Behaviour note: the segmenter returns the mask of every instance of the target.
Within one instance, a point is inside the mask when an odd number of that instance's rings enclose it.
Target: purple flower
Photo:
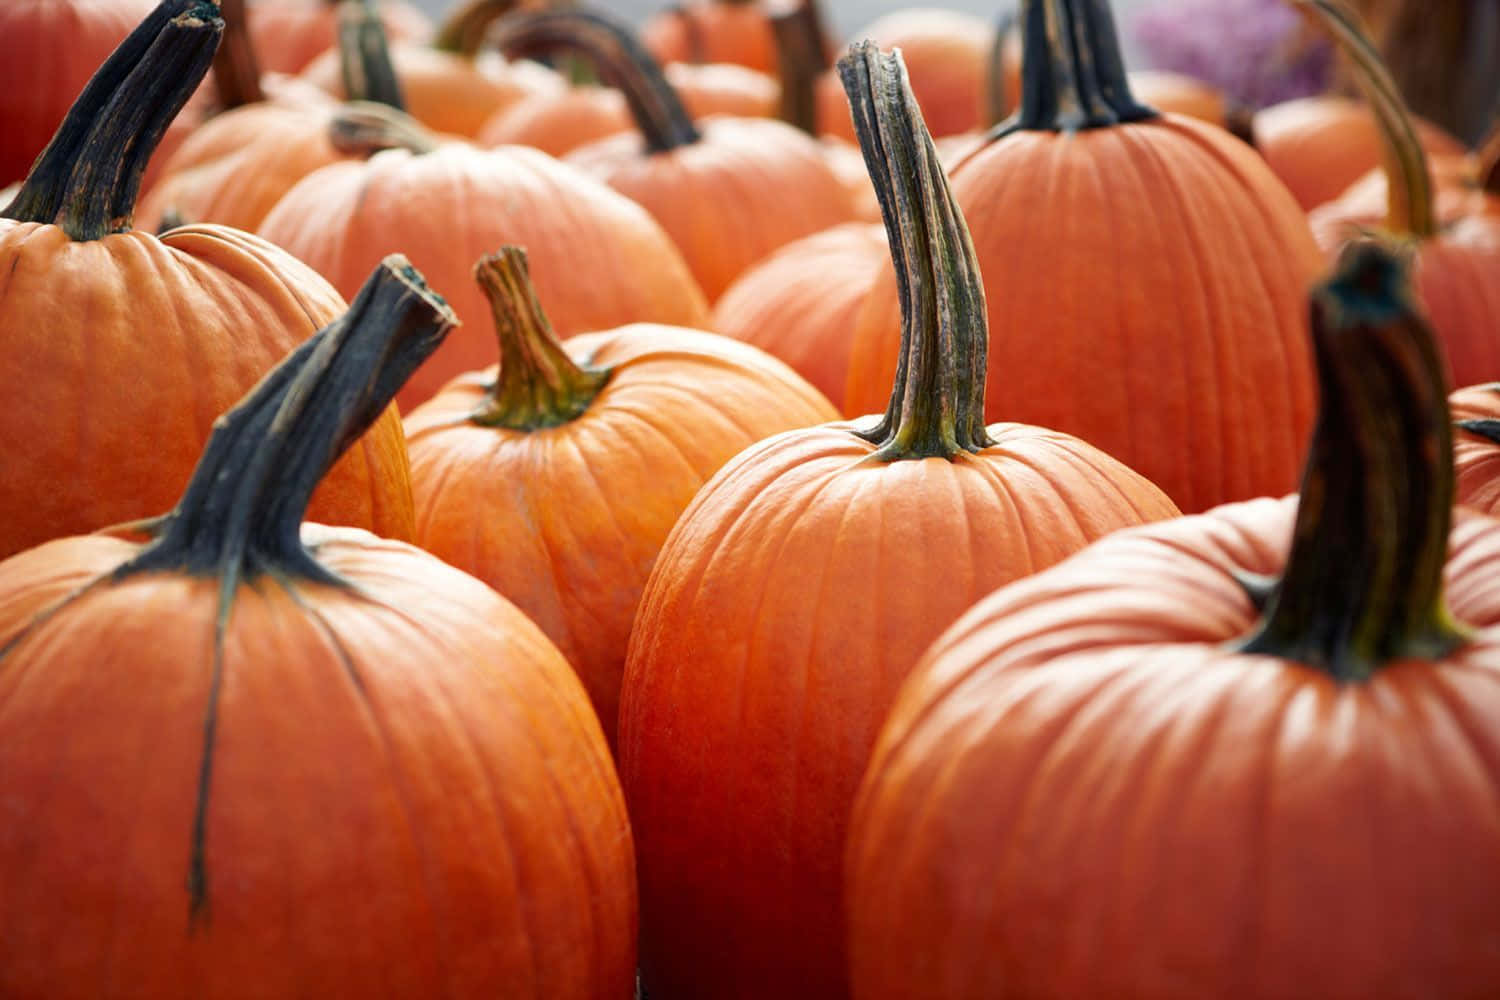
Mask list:
[[[1150,65],[1187,74],[1217,86],[1230,98],[1253,109],[1286,100],[1323,92],[1331,81],[1333,58],[1331,45],[1285,0],[1157,0],[1130,19],[1130,31]]]

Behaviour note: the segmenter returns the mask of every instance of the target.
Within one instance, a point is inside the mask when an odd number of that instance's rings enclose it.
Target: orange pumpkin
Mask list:
[[[1315,236],[1329,258],[1335,257],[1348,239],[1376,226],[1401,238],[1416,259],[1417,292],[1445,349],[1453,383],[1462,386],[1500,379],[1500,215],[1484,203],[1491,199],[1482,192],[1473,197],[1454,191],[1452,177],[1443,188],[1451,194],[1441,202],[1437,201],[1427,159],[1392,78],[1362,28],[1340,7],[1326,0],[1302,0],[1318,13],[1359,68],[1359,77],[1379,122],[1388,174],[1386,211],[1372,213],[1359,192],[1316,209],[1309,218]]]
[[[889,253],[883,226],[847,222],[788,244],[743,273],[716,301],[710,323],[713,330],[758,347],[787,363],[841,408],[855,320],[865,296]]]
[[[5,137],[0,146],[0,188],[24,177],[96,69],[154,7],[152,0],[8,0],[0,5],[0,131]]]
[[[539,629],[489,588],[416,548],[351,529],[300,524],[309,493],[338,452],[389,407],[390,395],[455,318],[399,257],[388,262],[347,313],[298,350],[218,424],[187,489],[172,513],[150,524],[145,544],[107,535],[60,539],[0,563],[0,757],[8,822],[0,825],[0,992],[9,997],[186,996],[528,996],[598,1000],[625,996],[633,984],[636,922],[631,837],[618,781],[581,687]]]
[[[1221,129],[1143,107],[1131,99],[1112,22],[1103,1],[1037,0],[1024,13],[1025,82],[1020,113],[952,168],[954,192],[973,232],[990,307],[991,412],[1078,435],[1146,475],[1186,511],[1293,488],[1312,411],[1312,374],[1304,335],[1304,292],[1324,265],[1301,212],[1251,149]],[[871,412],[879,407],[894,368],[899,318],[896,283],[882,274],[865,303],[851,356],[845,412]]]
[[[709,118],[695,124],[677,94],[627,28],[602,15],[581,10],[560,10],[512,17],[497,32],[497,42],[508,51],[578,52],[625,95],[639,134],[625,133],[574,149],[566,160],[645,207],[682,251],[695,278],[711,302],[749,265],[790,241],[853,218],[853,208],[847,190],[827,164],[817,141],[785,123],[766,119]]]
[[[284,354],[346,308],[336,292],[306,266],[264,241],[232,229],[210,226],[181,228],[162,239],[129,227],[134,195],[155,140],[209,66],[221,21],[204,17],[206,8],[189,0],[165,0],[100,68],[0,221],[0,272],[8,276],[0,311],[7,346],[0,354],[0,394],[14,403],[0,420],[0,439],[6,442],[6,474],[0,477],[0,558],[62,535],[81,533],[159,512],[180,492],[217,414],[235,400]],[[332,474],[316,498],[314,516],[409,539],[412,517],[406,453],[394,410]]]
[[[1500,382],[1461,388],[1449,396],[1449,405],[1457,430],[1454,446],[1457,502],[1493,516],[1500,511]]]
[[[489,151],[454,142],[424,153],[392,148],[363,161],[335,163],[308,174],[282,198],[263,222],[258,232],[313,266],[338,288],[352,290],[379,254],[401,250],[450,296],[457,313],[469,323],[410,380],[397,399],[407,412],[455,376],[481,367],[493,357],[493,341],[482,332],[488,305],[470,277],[473,260],[508,240],[525,246],[536,268],[540,295],[556,304],[551,320],[563,336],[642,320],[703,328],[708,320],[705,300],[675,245],[644,209],[575,169],[533,150],[515,147]]]
[[[647,19],[641,31],[643,43],[659,63],[730,63],[765,73],[774,73],[776,65],[774,41],[765,10],[756,0],[688,0],[671,6]]]
[[[251,0],[249,22],[254,46],[264,71],[294,74],[301,72],[315,59],[337,45],[340,0]],[[421,9],[403,0],[379,0],[376,6],[387,36],[394,40],[406,39],[421,40],[432,34],[432,25]]]
[[[1313,298],[1313,334],[1323,399],[1300,499],[1254,501],[1112,536],[1061,565],[985,597],[926,653],[886,721],[855,808],[847,860],[851,963],[858,1000],[921,996],[933,1000],[1027,996],[1139,998],[1487,997],[1500,988],[1500,863],[1500,589],[1500,528],[1486,518],[1460,516],[1451,534],[1454,473],[1440,354],[1413,301],[1399,258],[1379,248],[1358,247]]]
[[[421,547],[483,580],[524,610],[554,641],[582,679],[608,737],[613,744],[627,637],[646,576],[667,533],[702,483],[732,456],[765,436],[837,418],[829,403],[785,366],[760,352],[703,332],[652,324],[633,324],[557,342],[527,277],[524,250],[510,246],[476,265],[476,275],[490,300],[500,341],[500,366],[460,376],[406,419]]]
[[[869,748],[895,690],[925,645],[982,593],[1056,561],[1112,530],[1177,513],[1157,487],[1080,440],[1033,426],[983,423],[985,319],[974,255],[897,58],[860,44],[844,63],[867,157],[880,192],[904,295],[903,359],[885,418],[877,424],[836,423],[778,435],[737,455],[702,488],[674,527],[651,572],[630,639],[620,711],[619,760],[638,844],[642,900],[643,985],[659,995],[836,1000],[847,992],[840,896],[842,846],[847,815]]]

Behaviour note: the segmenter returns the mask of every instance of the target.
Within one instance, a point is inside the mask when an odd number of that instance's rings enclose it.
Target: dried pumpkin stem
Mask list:
[[[406,107],[399,82],[390,53],[386,31],[373,0],[344,0],[338,4],[338,45],[342,78],[347,99],[379,103],[404,111]]]
[[[1426,154],[1395,82],[1371,39],[1355,13],[1342,4],[1331,0],[1292,0],[1311,17],[1354,63],[1358,83],[1375,115],[1382,140],[1387,181],[1387,226],[1391,231],[1426,238],[1437,232],[1433,195]]]
[[[769,13],[768,18],[775,42],[781,89],[778,118],[810,135],[818,135],[816,81],[830,66],[828,38],[819,6],[812,0],[789,4]]]
[[[1347,246],[1332,278],[1312,291],[1311,328],[1320,388],[1320,408],[1304,473],[1292,542],[1284,573],[1270,592],[1265,615],[1251,634],[1237,644],[1242,651],[1267,654],[1322,668],[1343,682],[1367,679],[1383,664],[1396,659],[1440,657],[1462,644],[1467,636],[1446,610],[1441,588],[1454,500],[1452,438],[1443,360],[1433,333],[1413,301],[1407,262],[1394,250],[1369,240]]]
[[[330,118],[327,132],[330,143],[338,152],[351,156],[368,157],[384,149],[404,149],[419,155],[434,151],[440,146],[437,138],[414,118],[390,106],[373,102],[351,101],[344,104]]]
[[[881,206],[896,271],[902,314],[901,355],[886,415],[876,427],[859,435],[877,445],[876,457],[888,461],[934,457],[953,458],[961,452],[977,452],[991,443],[983,419],[988,331],[984,293],[971,236],[955,202],[911,89],[899,53],[885,55],[869,41],[856,44],[837,64],[852,110],[856,132]]]
[[[658,64],[626,26],[596,12],[580,10],[556,10],[531,13],[515,13],[499,20],[490,38],[507,57],[547,56],[563,52],[575,53],[593,65],[600,79],[622,92],[636,125],[644,137],[648,152],[663,152],[699,141],[700,136],[676,91],[665,78]]]
[[[489,29],[498,19],[514,10],[518,0],[466,0],[449,13],[438,27],[431,43],[433,48],[470,58],[476,57],[484,46]]]
[[[166,0],[117,48],[84,89],[10,205],[0,215],[19,221],[58,224],[75,241],[93,240],[130,228],[135,202],[148,161],[173,118],[195,90],[211,64],[223,24],[217,6],[207,0]]]
[[[260,85],[260,73],[248,26],[245,0],[220,0],[221,16],[225,24],[221,42],[213,64],[213,74],[219,109],[231,109],[264,100],[264,93]]]
[[[1150,119],[1160,115],[1156,110],[1135,100],[1131,93],[1114,22],[1107,0],[1023,0],[1021,18],[1023,44],[1022,89],[1018,113],[990,131],[992,140],[1020,130],[1070,132]]]
[[[538,300],[529,276],[525,250],[516,246],[504,246],[496,254],[484,256],[475,266],[474,274],[490,302],[499,343],[500,362],[497,379],[470,418],[475,424],[529,431],[558,426],[582,416],[610,378],[611,369],[577,364],[561,346]]]

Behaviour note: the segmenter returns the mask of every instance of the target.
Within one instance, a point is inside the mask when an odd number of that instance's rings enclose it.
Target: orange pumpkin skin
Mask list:
[[[974,238],[989,304],[990,385],[986,412],[1075,434],[1120,459],[1162,487],[1184,511],[1294,488],[1313,411],[1311,360],[1306,346],[1305,290],[1325,266],[1300,211],[1250,149],[1221,129],[1171,114],[1155,121],[1087,130],[1071,136],[1020,131],[970,154],[952,169],[952,188]],[[899,324],[894,276],[880,275],[862,312],[851,358],[845,412],[872,412],[881,407],[894,371]]]
[[[1029,426],[992,425],[993,446],[977,454],[884,463],[870,459],[875,446],[852,435],[850,424],[834,424],[780,435],[738,455],[701,490],[669,536],[649,579],[630,640],[620,714],[619,760],[637,841],[642,900],[642,964],[647,987],[666,996],[835,998],[847,992],[839,909],[842,844],[850,805],[876,732],[895,691],[926,645],[982,593],[1065,557],[1111,529],[1176,514],[1170,502],[1148,482],[1081,441]]]
[[[611,744],[614,740],[627,638],[646,577],[668,532],[704,481],[741,450],[774,433],[837,419],[830,404],[786,367],[763,353],[701,331],[634,323],[616,330],[574,337],[562,345],[577,362],[612,369],[609,380],[580,417],[559,426],[529,431],[481,426],[466,419],[483,399],[497,369],[467,374],[453,381],[405,420],[412,460],[419,546],[492,585],[541,626],[581,677]]]
[[[1226,126],[1228,109],[1224,94],[1216,88],[1198,79],[1182,74],[1161,70],[1138,70],[1128,73],[1131,88],[1140,100],[1161,111],[1179,114],[1222,127]]]
[[[1263,109],[1252,117],[1253,143],[1274,173],[1282,180],[1305,212],[1336,198],[1356,180],[1381,163],[1381,142],[1374,116],[1365,104],[1348,98],[1327,96],[1296,99]],[[1435,125],[1412,116],[1422,145],[1432,155],[1457,155],[1465,152],[1462,143]]]
[[[337,43],[337,4],[319,0],[251,0],[249,26],[258,61],[263,71],[298,74]],[[381,19],[390,40],[422,40],[432,33],[432,24],[419,8],[400,0],[382,0],[379,5]]]
[[[659,63],[728,63],[743,66],[763,73],[774,74],[777,66],[775,40],[764,10],[759,4],[751,2],[708,2],[697,0],[649,17],[640,32],[642,42]]]
[[[739,276],[716,301],[710,323],[717,332],[751,344],[781,359],[814,385],[837,406],[842,405],[855,320],[866,294],[890,254],[882,224],[844,223],[786,245]]]
[[[1500,634],[1495,573],[1500,570],[1500,538],[1484,518],[1458,516],[1446,573],[1447,603],[1457,618],[1479,629],[1472,644],[1440,660],[1389,663],[1367,682],[1340,684],[1323,671],[1223,647],[1249,630],[1258,616],[1230,569],[1275,574],[1285,565],[1293,502],[1260,500],[1116,535],[1057,568],[997,592],[973,608],[928,651],[891,711],[855,809],[848,861],[851,965],[858,999],[1077,996],[1173,998],[1493,997],[1500,974],[1493,932],[1500,923],[1500,819],[1493,807],[1500,756]]]
[[[660,153],[644,153],[639,135],[625,133],[573,150],[566,160],[646,208],[681,250],[701,288],[712,303],[747,267],[789,242],[854,218],[854,207],[848,190],[829,166],[817,140],[779,121],[717,117],[698,122],[701,139]]]
[[[24,634],[43,611],[139,552],[137,545],[107,537],[61,539],[0,563],[0,686],[7,821],[1,830],[0,992],[9,997],[198,996],[542,996],[599,999],[626,996],[634,976],[635,900],[628,819],[601,733],[567,664],[534,625],[485,586],[411,547],[356,531],[308,525],[303,536],[321,563],[360,589],[262,577],[240,585],[228,620],[205,831],[206,900],[195,920],[187,887],[220,581],[178,573],[155,573],[97,586]],[[109,725],[87,720],[107,704]]]
[[[486,303],[470,274],[473,261],[504,243],[522,244],[530,254],[540,299],[553,305],[549,314],[560,337],[641,320],[702,328],[707,324],[707,304],[676,247],[643,209],[570,167],[536,151],[517,147],[486,151],[456,142],[422,155],[391,149],[361,162],[338,162],[308,175],[280,200],[258,231],[309,264],[350,295],[383,255],[400,250],[447,297],[467,327],[455,332],[406,385],[397,400],[407,412],[458,374],[481,368],[495,356]]]
[[[1492,516],[1500,511],[1500,446],[1489,437],[1461,428],[1464,421],[1500,421],[1500,384],[1491,384],[1467,386],[1452,393],[1448,400],[1454,422],[1459,425],[1454,431],[1454,457],[1457,482],[1456,494],[1457,502]]]
[[[255,383],[281,356],[345,310],[345,303],[327,283],[291,256],[248,234],[216,226],[183,227],[162,239],[138,230],[75,243],[57,226],[0,220],[0,273],[7,275],[0,315],[9,348],[0,354],[0,395],[25,404],[9,408],[0,431],[6,443],[6,475],[0,478],[0,558],[52,539],[158,514],[170,508],[186,482],[215,418]],[[399,419],[392,409],[333,470],[315,497],[311,516],[407,540],[413,529],[408,467]]]
[[[120,42],[156,5],[150,0],[8,0],[0,6],[0,128],[6,138],[0,144],[0,188],[23,178],[57,129],[80,90]]]

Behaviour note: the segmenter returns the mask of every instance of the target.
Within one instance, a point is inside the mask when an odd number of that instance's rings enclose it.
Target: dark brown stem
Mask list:
[[[165,0],[115,51],[82,92],[10,205],[0,215],[14,220],[57,224],[75,241],[94,240],[129,228],[139,187],[148,162],[169,125],[208,71],[223,27],[217,6],[207,0]]]
[[[344,0],[338,4],[339,23],[338,42],[342,75],[347,99],[379,103],[404,111],[405,104],[398,78],[391,57],[385,29],[373,0]]]
[[[498,376],[483,402],[470,417],[477,424],[528,431],[561,425],[583,414],[610,378],[611,370],[576,364],[559,343],[537,299],[529,277],[525,250],[516,246],[504,246],[495,254],[484,257],[475,266],[475,276],[490,301],[499,344],[500,360]]]
[[[1442,356],[1432,331],[1412,297],[1408,262],[1394,250],[1368,239],[1347,246],[1331,279],[1314,289],[1311,302],[1311,328],[1320,389],[1320,407],[1302,483],[1291,548],[1282,577],[1270,592],[1265,616],[1237,648],[1322,668],[1341,681],[1367,680],[1381,665],[1396,659],[1441,657],[1466,641],[1466,632],[1448,614],[1441,591],[1454,499],[1452,437]]]
[[[856,44],[837,66],[853,112],[855,128],[881,207],[896,270],[902,313],[901,353],[892,394],[883,421],[860,436],[877,445],[877,457],[887,461],[934,457],[953,458],[963,451],[976,452],[991,444],[984,422],[987,339],[986,304],[975,251],[910,87],[899,54],[884,55],[869,41]]]
[[[225,26],[220,45],[213,64],[213,74],[218,106],[222,111],[265,100],[260,83],[260,74],[248,26],[245,0],[221,0],[220,5]]]
[[[1332,0],[1294,0],[1305,12],[1309,13],[1350,59],[1356,68],[1356,79],[1376,117],[1382,140],[1387,181],[1387,226],[1391,231],[1426,238],[1438,232],[1427,157],[1396,84],[1363,26],[1351,10]]]
[[[638,130],[644,135],[648,153],[664,152],[699,141],[700,136],[674,88],[666,80],[656,62],[625,25],[596,12],[580,10],[555,10],[530,13],[514,13],[499,20],[490,39],[509,57],[514,58],[572,52],[591,62],[600,78],[623,93]]]
[[[768,16],[776,46],[781,92],[779,111],[780,119],[811,135],[818,135],[816,82],[830,66],[828,42],[819,7],[813,0],[806,0],[773,11]]]
[[[1023,43],[1022,88],[1018,113],[991,131],[992,139],[1020,130],[1070,132],[1156,118],[1159,112],[1135,100],[1130,90],[1113,18],[1106,0],[1023,0],[1021,19]]]
[[[431,43],[434,48],[470,58],[477,56],[485,43],[487,33],[494,22],[516,8],[518,0],[466,0],[454,9],[440,24]]]
[[[1483,190],[1493,195],[1500,196],[1500,115],[1497,116],[1475,153],[1477,164],[1477,180]]]
[[[419,155],[435,151],[440,146],[435,136],[409,115],[383,104],[371,102],[351,101],[344,104],[331,117],[328,128],[329,141],[338,152],[350,156],[367,158],[382,150],[400,148]]]
[[[988,59],[984,100],[984,127],[992,129],[1000,124],[1008,113],[1012,102],[1012,96],[1008,92],[1005,58],[1009,40],[1017,25],[1017,16],[1015,10],[1005,10],[997,17],[995,31]]]

